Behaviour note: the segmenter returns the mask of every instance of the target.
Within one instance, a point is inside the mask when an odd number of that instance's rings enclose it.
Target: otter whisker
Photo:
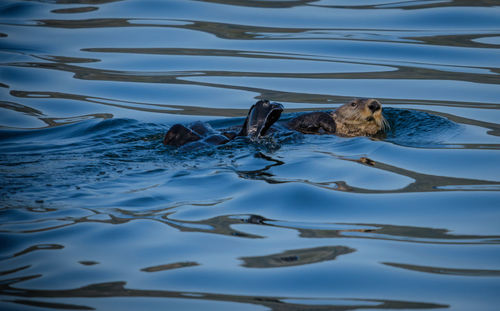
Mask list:
[[[390,130],[391,128],[389,122],[382,116],[381,115],[382,126],[382,130],[385,132]]]

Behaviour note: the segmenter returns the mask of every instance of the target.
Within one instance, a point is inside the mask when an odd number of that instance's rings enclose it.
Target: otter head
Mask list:
[[[372,136],[383,130],[387,127],[387,123],[382,114],[382,106],[379,101],[372,99],[356,99],[340,107],[331,114],[336,124],[336,134],[349,137],[358,136]]]

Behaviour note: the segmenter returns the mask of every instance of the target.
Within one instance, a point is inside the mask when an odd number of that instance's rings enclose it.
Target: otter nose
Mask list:
[[[375,112],[381,109],[381,106],[379,102],[375,100],[374,100],[369,103],[368,108],[373,112]]]

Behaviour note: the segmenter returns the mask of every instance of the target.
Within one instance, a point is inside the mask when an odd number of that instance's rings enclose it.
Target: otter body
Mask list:
[[[304,114],[293,119],[288,123],[288,127],[297,131],[307,134],[336,134],[336,124],[332,117],[329,113],[325,112],[313,112]]]
[[[238,132],[231,131],[217,132],[211,128],[208,124],[198,121],[186,126],[179,124],[173,125],[165,135],[163,140],[163,144],[177,147],[182,146],[188,143],[195,143],[199,145],[220,145],[228,142],[238,136],[246,136],[255,139],[265,135],[270,127],[278,120],[284,107],[278,103],[272,103],[266,100],[260,100],[250,108],[246,119],[240,131]]]
[[[303,114],[289,121],[285,127],[306,134],[333,134],[346,137],[363,136],[373,136],[385,129],[387,123],[382,115],[382,106],[376,99],[356,99],[332,112],[315,112]],[[262,100],[251,106],[246,119],[239,133],[230,131],[220,133],[213,130],[210,126],[200,122],[196,122],[187,127],[180,124],[174,124],[166,134],[163,141],[165,145],[178,146],[195,142],[205,144],[218,145],[226,143],[238,136],[247,136],[254,139],[264,136],[272,125],[278,120],[284,107],[278,103],[271,103],[266,100]]]

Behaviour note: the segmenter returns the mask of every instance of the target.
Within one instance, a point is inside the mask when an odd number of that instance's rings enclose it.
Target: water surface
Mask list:
[[[1,310],[374,310],[497,310],[500,285],[500,87],[500,3],[496,1],[339,1],[329,0],[251,1],[225,0],[21,1],[4,0],[0,6],[0,304]],[[203,120],[216,129],[242,124],[249,107],[260,98],[284,104],[283,120],[309,110],[332,110],[355,97],[379,98],[392,127],[384,138],[348,138],[280,132],[255,143],[241,138],[223,146],[189,150],[164,147],[161,139],[171,125]]]

